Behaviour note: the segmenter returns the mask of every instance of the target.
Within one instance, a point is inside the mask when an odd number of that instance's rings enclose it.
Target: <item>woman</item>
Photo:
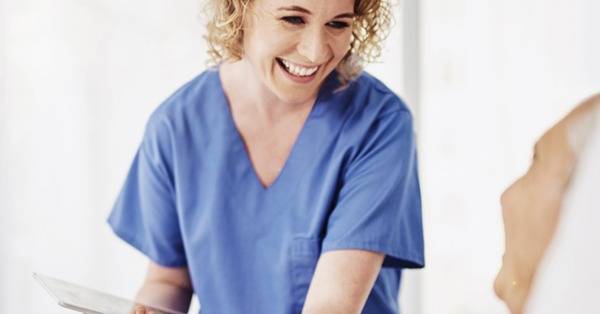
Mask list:
[[[505,251],[502,267],[497,276],[494,287],[497,294],[507,305],[511,313],[541,313],[545,314],[562,313],[591,313],[597,310],[597,287],[600,276],[597,265],[600,260],[600,252],[594,243],[598,236],[598,203],[597,182],[600,168],[596,166],[600,153],[600,95],[595,95],[584,102],[544,134],[535,146],[533,161],[527,173],[510,186],[502,195],[502,206],[505,231]]]
[[[311,0],[214,0],[215,16],[208,28],[212,55],[220,65],[199,75],[164,102],[150,118],[143,141],[109,220],[116,234],[148,256],[150,260],[147,278],[138,295],[139,301],[186,311],[193,293],[198,295],[204,313],[396,313],[401,268],[423,266],[423,247],[419,185],[411,114],[399,98],[381,83],[361,70],[361,62],[377,55],[390,18],[388,4],[379,0],[349,0],[333,1]]]

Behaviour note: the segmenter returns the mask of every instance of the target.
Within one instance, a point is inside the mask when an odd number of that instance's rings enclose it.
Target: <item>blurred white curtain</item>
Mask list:
[[[105,221],[124,179],[140,140],[146,120],[155,107],[178,87],[204,69],[206,57],[203,36],[202,7],[206,1],[197,0],[177,1],[158,0],[134,1],[101,0],[80,1],[74,0],[0,0],[0,257],[0,313],[65,313],[30,277],[36,271],[123,296],[133,296],[144,275],[146,259],[113,235]],[[403,94],[401,52],[400,18],[388,43],[383,62],[369,69],[398,92]]]
[[[424,194],[427,268],[422,274],[421,314],[481,314],[507,313],[505,307],[496,300],[492,290],[493,279],[500,265],[503,248],[503,233],[499,197],[504,188],[526,170],[530,162],[532,146],[541,133],[590,93],[600,90],[600,0],[453,0],[422,0],[421,5],[421,57],[420,148],[421,174]]]

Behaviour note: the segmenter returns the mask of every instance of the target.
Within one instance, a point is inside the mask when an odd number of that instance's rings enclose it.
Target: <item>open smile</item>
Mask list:
[[[307,82],[312,80],[316,75],[321,66],[320,65],[311,67],[306,67],[280,58],[276,58],[277,62],[280,66],[289,76],[291,78],[295,81],[300,82]]]

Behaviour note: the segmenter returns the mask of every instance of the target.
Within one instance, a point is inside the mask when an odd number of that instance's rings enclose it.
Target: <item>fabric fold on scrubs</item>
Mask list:
[[[171,161],[170,133],[169,124],[159,113],[154,113],[148,122],[143,140],[135,156],[124,186],[115,204],[114,209],[108,219],[109,224],[118,236],[146,255],[153,261],[160,265],[171,267],[178,267],[187,265],[175,202],[175,188],[173,182],[173,173]]]
[[[364,142],[360,146],[357,153],[345,173],[338,201],[329,219],[326,236],[322,245],[323,252],[338,249],[362,249],[386,254],[383,267],[417,268],[424,266],[422,251],[423,247],[420,192],[418,181],[416,150],[412,127],[412,117],[407,110],[396,110],[382,115],[373,123]]]

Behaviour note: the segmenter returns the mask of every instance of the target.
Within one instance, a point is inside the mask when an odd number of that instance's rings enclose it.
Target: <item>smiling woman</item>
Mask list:
[[[390,6],[387,1],[373,0],[356,0],[353,4],[353,10],[345,14],[341,14],[335,18],[352,18],[350,24],[347,20],[330,22],[331,27],[342,29],[350,27],[352,31],[350,44],[351,48],[346,54],[338,66],[338,71],[343,80],[349,80],[359,74],[365,62],[376,61],[381,54],[381,46],[388,33],[392,19]],[[209,1],[215,14],[211,17],[207,27],[208,31],[207,39],[210,46],[209,52],[214,63],[218,63],[227,59],[241,59],[243,54],[244,28],[247,8],[253,3],[249,0],[229,0],[227,1]],[[292,14],[281,18],[291,24],[301,25],[306,22],[304,16],[309,15],[311,12],[300,6],[290,5],[289,1],[279,1],[282,9],[286,9]]]
[[[333,1],[311,0],[257,0],[253,1],[214,1],[215,17],[209,24],[207,37],[216,66],[195,78],[166,100],[153,114],[123,189],[108,220],[117,235],[148,256],[151,260],[147,278],[137,298],[143,303],[185,311],[193,293],[197,294],[203,310],[208,313],[398,313],[397,299],[402,268],[423,267],[423,243],[420,194],[411,114],[401,99],[375,78],[361,71],[363,63],[377,57],[390,20],[387,3],[379,0],[349,0]]]

